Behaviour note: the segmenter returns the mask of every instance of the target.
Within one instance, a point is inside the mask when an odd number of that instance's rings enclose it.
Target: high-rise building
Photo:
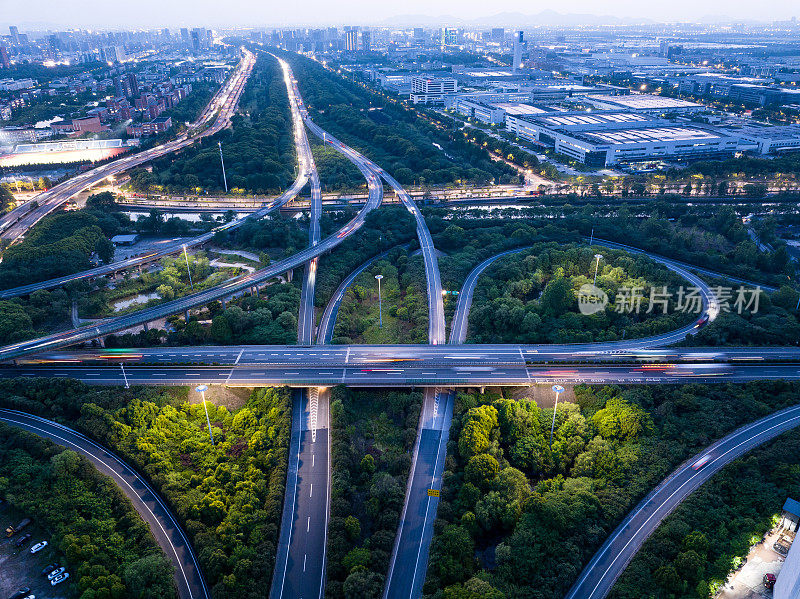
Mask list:
[[[0,46],[0,63],[4,68],[9,69],[10,67],[10,61],[8,53],[5,46]]]
[[[442,47],[453,46],[458,45],[459,38],[458,34],[458,30],[454,28],[441,28],[441,37],[440,42]]]
[[[17,26],[10,26],[9,29],[11,37],[12,42],[15,46],[20,44],[19,32]]]
[[[192,52],[196,55],[200,53],[201,41],[200,30],[195,28],[191,32],[191,46]]]
[[[513,57],[513,72],[517,72],[522,65],[522,53],[524,40],[524,36],[523,31],[517,31],[514,36]]]
[[[371,52],[371,31],[366,29],[362,31],[361,38],[361,48],[363,52]]]
[[[190,39],[189,32],[188,28],[181,28],[180,31],[181,41],[183,45],[188,47],[190,44]]]
[[[424,38],[424,32],[423,28],[419,27],[415,27],[413,30],[413,39],[416,41],[422,41]]]
[[[345,27],[345,50],[348,52],[353,52],[357,51],[358,39],[358,29],[354,27]]]
[[[163,28],[161,32],[162,36],[163,37],[167,39],[170,37],[170,30],[167,28]]]
[[[504,39],[504,28],[492,28],[491,33],[491,38],[493,42],[497,42],[502,43]]]

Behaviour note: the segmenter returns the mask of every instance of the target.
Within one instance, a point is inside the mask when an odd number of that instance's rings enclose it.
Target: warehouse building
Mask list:
[[[760,125],[755,123],[739,129],[730,130],[731,134],[739,136],[743,143],[753,144],[753,151],[758,154],[775,154],[793,151],[800,151],[800,125],[790,125],[780,126]]]
[[[624,96],[600,95],[591,95],[586,99],[599,109],[623,110],[653,114],[694,114],[708,109],[701,104],[668,97],[649,94],[633,94]]]
[[[552,148],[559,153],[592,167],[603,167],[627,163],[655,160],[694,160],[732,156],[738,149],[740,140],[737,136],[721,133],[709,128],[679,124],[642,113],[608,111],[562,113],[534,116],[520,116],[506,115],[506,127],[521,138]]]

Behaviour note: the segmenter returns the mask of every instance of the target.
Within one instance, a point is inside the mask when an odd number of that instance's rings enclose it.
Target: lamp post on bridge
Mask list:
[[[382,328],[382,307],[381,286],[381,282],[383,275],[379,274],[374,276],[378,283],[379,307],[379,328],[383,329]]]
[[[564,387],[560,385],[555,385],[551,388],[556,394],[556,400],[555,402],[553,418],[551,426],[549,445],[551,449],[552,446],[552,440],[557,409],[559,395],[565,391]]]
[[[213,434],[211,427],[209,415],[207,409],[205,396],[205,392],[208,388],[208,386],[204,384],[199,386],[195,390],[200,393],[201,393],[203,406],[205,411],[209,433],[212,445],[215,445]]]
[[[188,275],[192,292],[194,291],[193,288],[193,283],[191,273],[191,271],[188,259],[187,248],[185,244],[182,245],[182,246],[187,268]]]

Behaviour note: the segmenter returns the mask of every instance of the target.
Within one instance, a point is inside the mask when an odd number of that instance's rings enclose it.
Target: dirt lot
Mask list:
[[[24,533],[32,533],[32,540],[18,549],[14,545],[19,535],[9,538],[5,537],[5,528],[20,521],[25,515],[11,508],[4,502],[0,507],[0,523],[3,527],[0,531],[0,599],[5,599],[11,596],[22,587],[29,587],[37,599],[63,599],[74,596],[65,582],[53,588],[41,573],[45,565],[57,562],[64,563],[63,557],[59,555],[49,546],[35,555],[30,553],[30,546],[41,540],[49,540],[48,535],[34,523],[26,528]]]

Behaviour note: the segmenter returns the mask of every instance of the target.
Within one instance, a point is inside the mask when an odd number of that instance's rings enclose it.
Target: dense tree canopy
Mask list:
[[[49,534],[50,547],[45,550],[66,565],[74,581],[75,596],[84,599],[127,597],[139,599],[164,599],[177,597],[173,579],[174,568],[158,547],[146,523],[138,516],[130,502],[111,479],[99,473],[91,463],[77,453],[18,429],[0,423],[0,495],[18,511],[30,517]]]

